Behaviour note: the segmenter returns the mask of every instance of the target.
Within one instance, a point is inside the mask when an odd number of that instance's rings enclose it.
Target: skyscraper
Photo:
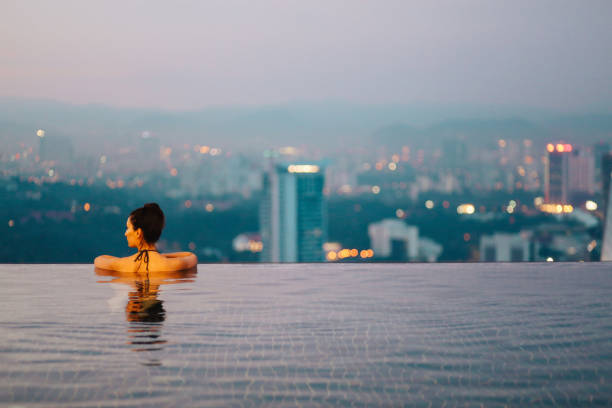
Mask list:
[[[569,157],[572,150],[572,146],[568,144],[547,144],[547,159],[545,169],[545,203],[550,204],[568,204],[569,164]]]
[[[612,180],[612,153],[607,153],[602,159],[602,179],[604,188],[603,192],[604,194],[604,215],[603,234],[601,254],[601,261],[612,261],[612,190],[611,186]]]
[[[571,193],[585,193],[591,196],[595,191],[595,158],[590,150],[582,148],[574,148],[569,157],[568,189],[569,189],[571,199]]]
[[[610,189],[610,185],[612,177],[612,152],[604,154],[601,158],[601,167],[602,193],[604,200],[604,215],[607,216],[607,211],[609,204]]]
[[[600,192],[601,190],[604,178],[602,178],[603,170],[602,166],[603,164],[603,158],[610,153],[611,149],[609,142],[600,141],[593,146],[593,152],[595,159],[595,179],[596,187]]]
[[[324,175],[320,166],[313,164],[276,164],[271,171],[264,175],[263,186],[263,197],[260,207],[260,228],[263,244],[261,262],[319,262],[324,260],[323,244],[327,237],[327,219],[325,199],[323,195]]]

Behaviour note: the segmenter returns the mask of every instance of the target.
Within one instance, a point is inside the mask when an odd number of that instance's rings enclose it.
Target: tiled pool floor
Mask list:
[[[0,265],[0,403],[6,406],[118,407],[263,406],[581,406],[612,405],[612,263],[573,264],[418,264],[199,265],[196,273],[143,277],[96,274],[92,265]]]

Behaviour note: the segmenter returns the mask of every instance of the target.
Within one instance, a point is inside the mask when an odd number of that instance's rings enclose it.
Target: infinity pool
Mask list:
[[[0,265],[0,402],[8,407],[53,406],[103,407],[280,406],[606,406],[612,404],[612,263],[553,264],[395,264],[199,265],[197,272],[145,276],[105,274],[89,265]]]

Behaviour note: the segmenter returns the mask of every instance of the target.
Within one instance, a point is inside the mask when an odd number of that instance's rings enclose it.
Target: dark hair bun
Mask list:
[[[162,210],[157,203],[147,203],[142,207],[135,210],[130,214],[130,219],[134,229],[142,229],[145,241],[151,244],[157,242],[165,225],[165,217]]]

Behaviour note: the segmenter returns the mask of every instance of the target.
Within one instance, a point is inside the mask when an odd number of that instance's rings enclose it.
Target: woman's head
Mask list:
[[[126,224],[127,229],[125,235],[128,241],[128,246],[133,247],[138,247],[143,241],[149,244],[153,244],[157,242],[165,225],[165,217],[159,205],[155,203],[149,203],[131,212]]]

